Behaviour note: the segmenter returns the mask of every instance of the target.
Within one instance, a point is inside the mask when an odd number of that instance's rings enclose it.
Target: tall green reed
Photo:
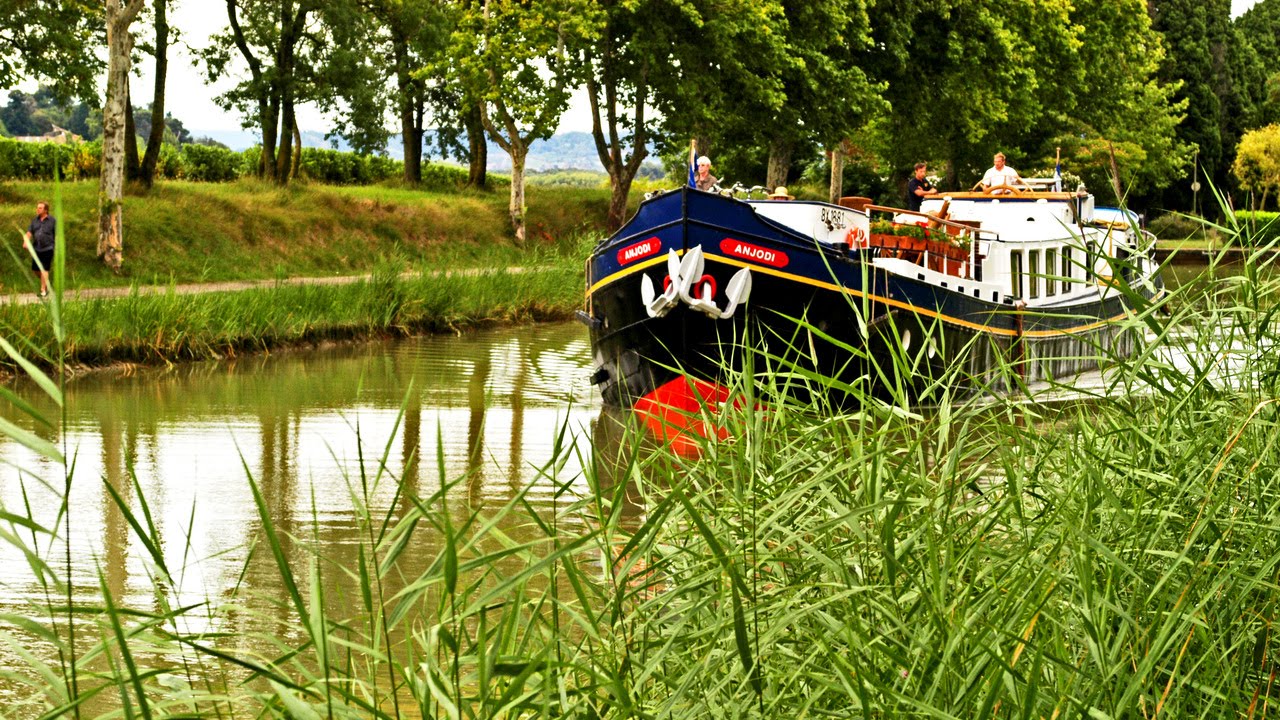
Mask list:
[[[797,318],[788,352],[758,353],[748,337],[729,402],[712,417],[728,439],[704,441],[696,458],[654,447],[626,417],[599,419],[594,449],[578,445],[562,424],[550,461],[500,506],[469,506],[437,454],[435,489],[424,495],[389,463],[390,445],[361,456],[347,483],[360,538],[353,548],[330,547],[315,530],[282,523],[260,481],[245,469],[260,531],[250,556],[267,559],[284,593],[272,599],[238,587],[228,599],[175,607],[166,579],[184,571],[167,565],[142,487],[111,496],[153,561],[157,608],[126,608],[104,583],[96,603],[75,596],[48,553],[71,527],[39,524],[30,509],[6,508],[4,540],[22,549],[49,592],[39,613],[4,618],[16,636],[39,637],[60,654],[54,663],[32,651],[12,674],[32,683],[24,709],[38,715],[361,717],[1059,717],[1260,716],[1274,700],[1276,585],[1280,572],[1275,401],[1274,275],[1247,269],[1236,279],[1183,286],[1167,304],[1139,308],[1128,329],[1142,336],[1134,355],[1111,354],[1102,390],[1063,398],[1066,379],[1023,384],[1013,361],[997,369],[1019,393],[955,396],[966,367],[958,363],[920,387],[872,397],[861,383],[833,379],[802,362],[818,329]],[[867,371],[908,378],[921,362],[919,346]],[[834,383],[858,402],[830,405],[824,392]],[[530,501],[530,492],[551,489],[553,509]],[[252,630],[237,632],[232,615],[253,616]],[[1261,250],[1245,262],[1268,263]]]

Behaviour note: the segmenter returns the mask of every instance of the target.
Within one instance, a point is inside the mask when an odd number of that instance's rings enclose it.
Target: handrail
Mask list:
[[[920,216],[930,221],[941,225],[955,228],[963,233],[975,234],[976,229],[968,225],[947,220],[927,213],[885,206],[872,205],[868,205],[865,209],[869,216],[871,211],[879,211]]]

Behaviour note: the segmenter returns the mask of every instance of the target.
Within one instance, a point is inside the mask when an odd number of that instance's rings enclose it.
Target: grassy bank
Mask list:
[[[250,178],[230,183],[162,182],[149,191],[131,187],[125,198],[125,266],[118,277],[96,260],[96,182],[63,183],[61,222],[68,242],[67,284],[72,288],[357,274],[371,272],[384,257],[400,257],[410,264],[429,263],[439,268],[519,265],[528,263],[528,254],[576,248],[578,236],[602,233],[609,195],[605,189],[528,188],[529,233],[526,248],[512,245],[506,191],[425,191],[393,186],[348,187],[298,183],[282,189]],[[0,182],[0,228],[5,242],[18,249],[38,200],[53,198],[50,183]],[[0,261],[0,282],[5,290],[30,291],[29,272]]]
[[[529,240],[521,247],[511,242],[505,192],[428,192],[391,186],[343,187],[300,184],[282,189],[253,180],[222,184],[166,182],[147,193],[136,189],[126,200],[126,263],[124,272],[115,276],[95,259],[95,183],[63,183],[60,225],[67,254],[65,280],[69,298],[80,288],[308,277],[375,273],[374,280],[349,286],[288,287],[197,295],[167,295],[69,301],[62,308],[69,364],[97,366],[119,361],[159,363],[218,356],[333,339],[455,330],[489,323],[568,318],[581,303],[582,259],[600,233],[609,195],[600,189],[530,189]],[[8,304],[0,306],[0,325],[7,336],[26,339],[34,356],[50,366],[55,355],[48,306]],[[0,184],[5,204],[0,216],[16,249],[37,200],[52,195],[47,184]],[[0,253],[0,280],[8,292],[31,292],[35,285],[24,256],[15,261]],[[506,267],[536,268],[539,272],[517,275],[499,274]],[[462,268],[484,273],[443,277],[438,273]],[[398,277],[416,271],[420,277]]]
[[[347,285],[280,286],[236,292],[193,294],[133,295],[116,299],[94,299],[68,303],[61,309],[69,364],[94,366],[120,362],[157,363],[211,359],[281,347],[332,340],[457,331],[490,324],[566,319],[582,304],[580,263],[563,262],[516,274],[501,271],[445,275],[400,275],[401,263],[384,263],[369,280]],[[44,366],[53,366],[58,345],[50,324],[51,306],[44,304],[0,305],[0,319],[9,337],[20,338]]]

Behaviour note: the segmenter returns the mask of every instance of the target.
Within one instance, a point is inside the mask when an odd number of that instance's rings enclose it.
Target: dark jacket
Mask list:
[[[47,215],[43,221],[37,216],[32,219],[29,230],[32,236],[32,243],[35,251],[42,252],[53,250],[55,246],[56,220],[52,215]]]

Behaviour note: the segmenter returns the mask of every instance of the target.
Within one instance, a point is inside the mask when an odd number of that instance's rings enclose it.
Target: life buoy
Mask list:
[[[845,240],[850,249],[859,248],[866,249],[869,245],[867,235],[863,229],[858,227],[852,227],[847,231]]]

